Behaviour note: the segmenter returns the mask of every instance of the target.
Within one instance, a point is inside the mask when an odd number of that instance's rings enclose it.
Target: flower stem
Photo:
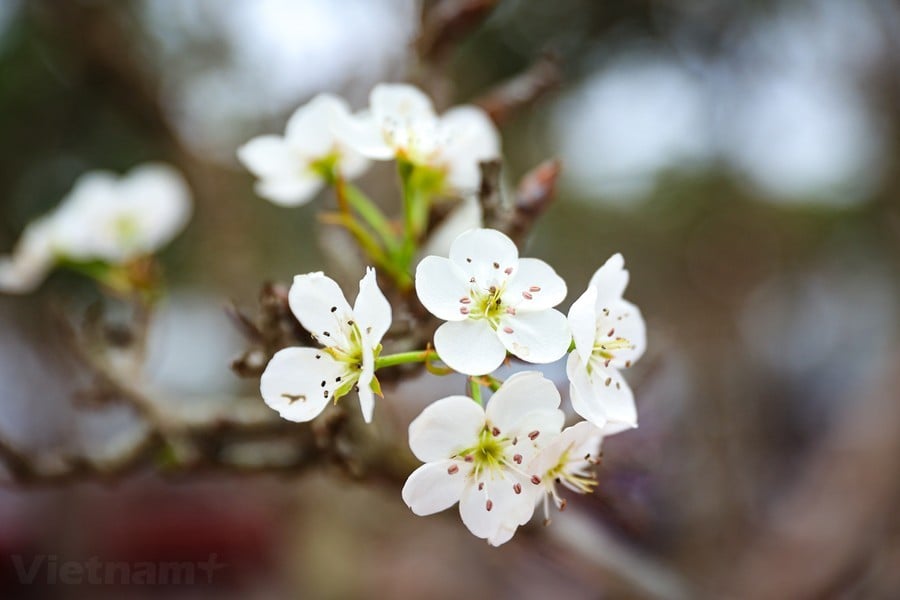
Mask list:
[[[483,407],[484,404],[481,389],[481,383],[480,378],[474,377],[470,377],[471,392],[473,400]]]
[[[422,362],[439,358],[435,351],[430,349],[406,352],[382,356],[376,359],[375,364],[375,369],[396,366],[402,364]]]
[[[398,244],[395,234],[389,222],[377,205],[357,188],[338,176],[335,180],[335,191],[339,204],[343,202],[357,212],[366,223],[377,234],[388,250],[389,254],[397,250]]]

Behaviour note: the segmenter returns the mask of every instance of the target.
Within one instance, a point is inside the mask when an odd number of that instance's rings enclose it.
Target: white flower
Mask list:
[[[170,241],[187,224],[191,211],[190,192],[183,178],[170,166],[150,164],[138,167],[121,177],[107,171],[91,171],[78,178],[71,191],[55,210],[37,220],[27,227],[11,256],[0,258],[0,287],[3,291],[21,293],[33,290],[59,260],[80,263],[98,261],[114,264],[121,264],[156,251]]]
[[[539,259],[519,258],[515,244],[504,234],[492,229],[474,229],[460,235],[451,245],[449,259],[430,255],[420,262],[416,271],[415,286],[419,299],[429,312],[448,322],[439,327],[434,336],[435,349],[444,362],[453,369],[471,375],[489,374],[503,363],[507,351],[524,360],[534,363],[550,363],[560,358],[566,353],[571,340],[565,316],[552,308],[566,298],[566,284],[549,265]]]
[[[575,411],[590,422],[605,429],[607,434],[637,426],[637,414],[632,392],[619,370],[629,367],[640,358],[646,348],[646,330],[644,321],[638,308],[622,298],[628,279],[628,271],[624,269],[624,259],[619,253],[609,259],[593,276],[587,289],[571,306],[568,317],[576,349],[570,354],[567,364],[572,405]]]
[[[548,499],[552,499],[560,511],[566,507],[566,500],[559,495],[557,488],[558,483],[579,494],[590,493],[596,485],[596,480],[591,468],[599,462],[601,444],[604,431],[587,421],[582,421],[563,430],[561,434],[549,440],[529,464],[529,473],[539,479],[544,503],[545,522],[549,522],[549,514]]]
[[[459,193],[476,192],[480,183],[479,162],[498,158],[500,154],[499,134],[487,114],[480,108],[470,105],[458,106],[438,116],[429,98],[419,88],[404,84],[379,84],[371,91],[369,110],[353,115],[345,115],[334,120],[335,133],[346,143],[367,157],[379,160],[400,159],[419,166],[426,166],[444,175],[445,190]]]
[[[110,172],[96,171],[86,173],[77,180],[71,192],[53,215],[52,242],[57,255],[73,261],[88,261],[97,260],[118,264],[155,252],[169,242],[187,224],[191,211],[190,191],[181,175],[169,166],[158,164],[147,164],[135,168],[121,178]]]
[[[51,231],[53,223],[49,217],[42,217],[28,225],[22,234],[11,256],[0,257],[0,291],[11,293],[28,293],[34,290],[46,276],[52,267],[56,259],[53,252]]]
[[[336,139],[331,130],[332,120],[342,115],[349,115],[349,110],[343,99],[329,94],[320,94],[298,109],[288,121],[284,136],[270,135],[258,136],[238,149],[238,158],[250,171],[260,179],[255,188],[258,194],[276,204],[284,206],[295,206],[308,202],[333,175],[335,168],[345,179],[352,179],[364,173],[370,164],[366,159]]]
[[[306,330],[310,332],[323,348],[287,348],[275,353],[261,377],[261,394],[267,404],[287,420],[302,422],[311,420],[323,411],[329,401],[336,401],[353,389],[357,390],[363,416],[366,422],[371,422],[373,410],[374,361],[381,349],[380,342],[391,323],[391,307],[377,285],[375,271],[369,268],[361,281],[354,307],[350,307],[337,283],[320,272],[296,276],[289,292],[289,304],[293,313]]]
[[[533,514],[539,482],[528,474],[528,463],[546,439],[558,434],[563,424],[563,413],[559,410],[560,396],[553,383],[537,372],[520,372],[509,378],[491,398],[486,410],[466,396],[451,396],[430,404],[409,426],[409,445],[417,458],[425,463],[410,475],[402,491],[402,497],[415,514],[423,516],[443,511],[458,502],[461,520],[473,534],[495,546],[507,542],[519,526],[525,524]]]

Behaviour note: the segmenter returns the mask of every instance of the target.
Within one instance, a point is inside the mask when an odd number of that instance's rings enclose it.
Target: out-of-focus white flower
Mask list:
[[[53,266],[55,259],[52,247],[52,220],[48,217],[42,217],[28,225],[22,234],[11,255],[0,258],[0,291],[11,293],[28,293],[34,290],[43,280]]]
[[[337,283],[320,272],[296,276],[289,293],[289,304],[293,313],[304,327],[324,348],[287,348],[275,353],[261,377],[261,394],[266,403],[285,419],[297,422],[310,421],[322,412],[330,400],[335,402],[355,388],[358,394],[363,416],[366,422],[371,422],[374,405],[374,361],[381,348],[380,343],[392,320],[390,305],[378,287],[374,269],[369,268],[360,283],[359,293],[352,310]]]
[[[284,136],[265,135],[254,138],[239,148],[238,157],[245,167],[260,179],[254,188],[258,194],[276,204],[284,206],[297,206],[307,202],[337,173],[348,180],[357,177],[367,170],[369,163],[364,157],[336,139],[330,127],[334,118],[349,117],[349,110],[344,100],[329,94],[320,94],[296,110],[288,121]]]
[[[566,284],[549,265],[539,259],[519,258],[515,244],[501,232],[489,229],[474,229],[460,235],[451,245],[449,259],[430,255],[420,262],[416,271],[415,286],[419,299],[429,312],[448,322],[439,327],[434,336],[435,349],[445,363],[455,370],[472,375],[489,374],[503,363],[507,351],[526,361],[534,363],[548,363],[559,359],[567,352],[571,339],[565,316],[554,309],[566,296]]]
[[[429,98],[419,88],[404,84],[380,84],[373,89],[370,95],[369,109],[355,115],[342,115],[334,120],[335,132],[345,143],[367,157],[378,160],[396,159],[431,168],[443,175],[444,191],[464,194],[476,191],[480,183],[479,162],[498,158],[500,154],[499,134],[487,114],[480,108],[470,105],[457,106],[438,116]]]
[[[622,298],[629,276],[621,254],[614,254],[593,276],[587,289],[571,306],[568,319],[576,349],[570,354],[567,364],[572,405],[575,411],[587,420],[604,429],[607,434],[637,426],[637,414],[632,392],[619,370],[629,367],[641,357],[646,347],[646,328],[640,309]]]
[[[425,463],[411,474],[402,490],[402,497],[415,514],[423,516],[443,511],[458,502],[461,519],[471,533],[495,546],[505,543],[533,514],[540,479],[529,475],[528,464],[547,439],[557,435],[562,427],[564,416],[559,409],[560,397],[553,383],[537,372],[520,372],[509,378],[491,398],[485,410],[469,397],[451,396],[431,404],[409,426],[409,445],[417,458]]]
[[[79,178],[70,193],[52,217],[54,224],[52,228],[53,246],[57,255],[72,261],[86,261],[97,260],[117,264],[142,256],[151,254],[167,244],[186,225],[191,213],[190,191],[181,175],[171,167],[159,164],[147,164],[135,168],[122,177],[103,171],[89,172]]]
[[[169,166],[158,164],[146,164],[138,167],[121,177],[107,171],[92,171],[81,176],[57,209],[35,221],[26,228],[12,255],[0,259],[0,291],[23,293],[33,290],[58,261],[81,263],[96,261],[112,264],[121,264],[157,251],[183,229],[191,213],[190,191],[181,175]]]
[[[560,511],[566,507],[566,500],[559,495],[557,485],[559,484],[579,494],[590,493],[596,485],[596,479],[591,469],[599,460],[603,431],[588,421],[582,421],[563,430],[561,434],[549,440],[529,464],[529,472],[539,480],[543,492],[545,519],[549,521],[548,499],[552,499]]]

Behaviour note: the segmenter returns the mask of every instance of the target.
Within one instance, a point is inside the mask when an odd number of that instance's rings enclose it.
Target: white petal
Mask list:
[[[271,135],[264,135],[252,139],[240,147],[237,152],[237,156],[247,169],[259,178],[286,177],[302,169],[305,165],[300,161],[295,153],[281,136]]]
[[[477,484],[470,484],[463,491],[460,499],[459,510],[463,522],[474,536],[502,543],[511,537],[506,530],[513,529],[529,520],[534,511],[534,497],[529,487],[530,483],[522,481],[508,473],[485,479],[483,488],[479,490]],[[513,487],[517,482],[522,487],[522,493],[516,494]],[[488,510],[488,500],[490,500],[490,510]]]
[[[447,217],[433,230],[421,252],[422,256],[434,255],[443,257],[448,255],[453,241],[462,233],[470,229],[483,227],[483,218],[481,204],[477,197],[471,195],[462,199]]]
[[[380,127],[369,112],[364,112],[353,115],[334,114],[330,127],[341,144],[366,157],[377,160],[388,160],[394,158],[395,150],[386,142],[385,137]]]
[[[594,368],[590,376],[582,365],[581,360],[576,351],[571,354],[567,363],[567,373],[571,383],[570,390],[571,402],[575,412],[602,429],[613,423],[633,427],[637,427],[637,413],[632,392],[627,383],[618,371],[614,369]]]
[[[375,86],[370,94],[370,109],[377,122],[410,122],[435,118],[434,110],[430,99],[420,90],[414,86],[406,84],[380,84]]]
[[[409,442],[410,448],[416,457],[423,462],[431,462],[446,459],[474,445],[483,429],[485,421],[483,409],[473,400],[466,396],[450,396],[434,402],[425,408],[422,412],[409,426]]]
[[[646,327],[641,312],[636,306],[625,300],[620,300],[608,309],[608,313],[599,312],[594,344],[600,344],[618,338],[625,338],[632,344],[633,348],[625,348],[612,351],[613,357],[610,361],[610,366],[617,368],[623,368],[637,361],[643,354],[646,348]]]
[[[339,114],[349,115],[349,108],[344,100],[331,94],[321,94],[316,96],[307,103],[297,109],[287,122],[285,133],[285,139],[288,145],[310,161],[323,158],[335,150],[336,141],[331,126],[331,121],[334,115]]]
[[[496,333],[484,319],[445,322],[434,334],[435,349],[443,362],[455,370],[468,375],[480,375],[489,373],[497,369],[506,357],[506,350],[498,338]]]
[[[564,299],[567,293],[567,287],[565,282],[550,265],[541,260],[533,258],[521,258],[508,282],[503,297],[504,304],[515,306],[518,312],[542,310],[554,307]]]
[[[521,359],[533,363],[543,364],[553,362],[563,357],[566,353],[572,340],[566,317],[554,308],[538,312],[520,312],[515,315],[505,314],[501,317],[498,332],[500,340],[508,351]]]
[[[303,327],[315,336],[320,343],[327,346],[336,346],[347,349],[350,344],[346,334],[348,327],[347,323],[354,318],[352,311],[337,283],[320,272],[315,272],[296,276],[289,292],[289,304],[292,311]]]
[[[361,412],[365,422],[372,423],[374,408],[374,393],[371,387],[371,384],[374,377],[374,356],[373,351],[370,345],[364,344],[361,349],[362,357],[362,364],[357,383],[358,391],[358,396]]]
[[[28,293],[34,290],[43,280],[52,267],[56,260],[53,253],[53,246],[54,224],[51,216],[40,218],[28,225],[23,232],[11,256],[0,258],[0,291],[11,293]]]
[[[597,295],[598,309],[610,304],[621,298],[629,280],[629,273],[624,267],[624,258],[619,252],[612,256],[595,272],[590,281],[590,286],[597,288]]]
[[[266,404],[278,412],[285,419],[297,422],[309,421],[319,415],[328,403],[332,400],[337,378],[346,374],[346,366],[335,361],[328,355],[314,348],[286,348],[276,353],[270,361],[261,377],[260,388],[261,394]]]
[[[416,515],[425,516],[445,510],[460,500],[461,494],[467,483],[470,464],[460,460],[446,460],[427,463],[419,467],[410,475],[402,489],[402,497],[404,501]],[[450,473],[455,466],[455,472]]]
[[[445,140],[442,154],[446,163],[448,183],[453,190],[463,193],[477,191],[481,182],[480,162],[500,158],[500,138],[496,128],[483,110],[474,106],[458,106],[441,115],[439,128],[441,139]]]
[[[505,434],[513,434],[521,429],[521,425],[524,419],[535,413],[546,418],[554,424],[562,414],[558,409],[560,404],[560,395],[555,385],[538,371],[524,371],[515,374],[508,378],[491,398],[486,409],[486,418],[489,424],[497,427]]]
[[[544,477],[548,471],[556,467],[565,458],[579,466],[579,462],[587,466],[587,461],[582,459],[587,455],[597,458],[599,453],[604,431],[588,421],[581,421],[572,426],[565,429],[542,448],[528,465],[528,472]]]
[[[370,161],[362,155],[341,143],[339,147],[338,164],[338,169],[341,175],[346,179],[351,180],[360,176],[366,172],[371,165]]]
[[[355,321],[366,340],[366,345],[370,348],[377,346],[391,325],[392,319],[391,306],[378,286],[375,269],[367,268],[365,276],[360,280],[359,292],[354,305],[353,312]]]
[[[259,196],[268,200],[277,205],[288,207],[298,206],[309,202],[324,186],[324,182],[321,177],[312,173],[300,172],[291,177],[263,179],[255,184],[255,191]]]
[[[425,308],[434,315],[441,319],[449,321],[461,321],[469,318],[459,310],[465,305],[460,303],[460,298],[469,298],[469,286],[464,272],[448,259],[436,256],[428,256],[422,260],[416,268],[415,285],[417,296]]]
[[[568,321],[575,345],[580,357],[584,359],[583,365],[587,367],[587,360],[592,354],[597,328],[597,318],[596,305],[597,289],[590,285],[585,292],[573,303],[568,312]]]
[[[151,253],[161,248],[183,229],[189,220],[192,208],[190,190],[183,176],[175,169],[165,164],[149,163],[134,168],[120,180],[117,190],[120,204],[126,209],[130,217],[135,221],[137,229],[129,243],[138,251],[145,253]]]
[[[476,277],[479,284],[483,286],[488,285],[508,268],[516,268],[518,264],[518,250],[512,240],[502,233],[493,229],[474,229],[461,234],[453,243],[450,250],[449,258],[468,275]],[[496,263],[497,267],[492,266]]]

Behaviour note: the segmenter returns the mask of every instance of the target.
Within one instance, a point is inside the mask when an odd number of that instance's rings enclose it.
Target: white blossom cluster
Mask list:
[[[284,348],[272,356],[260,380],[262,399],[285,420],[311,422],[330,404],[355,391],[366,423],[373,420],[375,396],[382,396],[377,372],[406,363],[438,361],[469,378],[471,396],[452,396],[432,402],[409,426],[409,447],[423,464],[409,476],[401,495],[415,514],[428,515],[458,504],[463,523],[475,535],[496,546],[507,542],[542,502],[546,515],[551,500],[560,510],[566,505],[558,486],[577,493],[591,492],[596,483],[591,468],[598,462],[602,437],[638,426],[634,397],[621,372],[640,358],[646,346],[645,324],[638,308],[623,298],[629,277],[620,253],[606,260],[565,315],[557,309],[567,296],[567,284],[544,260],[520,257],[516,244],[500,231],[480,227],[480,215],[470,210],[480,177],[479,162],[500,158],[499,135],[485,112],[474,106],[457,107],[438,115],[426,95],[410,85],[384,84],[372,90],[369,107],[353,115],[342,99],[321,94],[295,112],[288,122],[284,136],[264,135],[239,148],[238,157],[257,178],[256,193],[278,204],[292,206],[307,202],[324,186],[334,186],[340,211],[332,220],[348,229],[377,268],[367,268],[352,307],[337,283],[319,271],[296,276],[289,292],[289,308],[317,346]],[[19,293],[33,290],[56,264],[88,271],[128,265],[159,250],[183,228],[191,211],[190,192],[179,174],[163,165],[144,165],[121,177],[105,172],[85,173],[56,210],[29,225],[11,255],[0,259],[0,290]],[[392,323],[392,309],[376,278],[390,279],[401,292],[415,293],[422,306],[442,323],[425,349],[387,354],[382,343]],[[362,174],[372,160],[396,160],[403,191],[403,222],[388,219],[372,201],[346,181]],[[538,371],[522,371],[501,381],[493,373],[511,358],[534,364],[550,364],[568,355],[566,366],[572,409],[585,420],[565,428],[559,390]],[[458,235],[440,234],[451,241],[436,245],[425,236],[432,199],[439,196],[460,199],[466,219],[450,219]],[[494,391],[485,404],[482,387]]]
[[[11,293],[29,293],[38,286],[54,266],[61,264],[93,272],[110,265],[123,265],[131,261],[154,253],[168,243],[186,225],[191,213],[191,194],[182,176],[172,168],[161,164],[145,164],[120,177],[108,171],[93,171],[83,174],[57,208],[29,224],[22,234],[11,255],[0,257],[0,291]]]
[[[621,373],[641,357],[646,345],[645,324],[637,307],[622,298],[629,278],[621,255],[615,254],[600,267],[566,316],[555,308],[567,297],[567,283],[543,260],[520,257],[516,245],[504,233],[474,224],[453,239],[447,256],[427,255],[415,266],[414,289],[423,307],[444,323],[435,331],[432,350],[385,355],[381,342],[392,321],[391,306],[377,285],[374,269],[367,270],[352,308],[337,283],[320,272],[296,276],[288,297],[292,312],[318,343],[316,348],[288,348],[275,353],[261,379],[261,392],[265,402],[286,419],[303,423],[317,417],[328,405],[355,390],[366,422],[372,421],[375,395],[381,395],[377,372],[404,362],[442,361],[449,369],[470,376],[472,396],[453,396],[433,401],[409,426],[409,446],[423,464],[409,476],[401,496],[417,515],[430,515],[458,504],[462,521],[472,533],[494,545],[506,543],[542,502],[546,515],[550,499],[560,509],[566,506],[558,485],[578,493],[591,492],[596,483],[591,468],[598,462],[602,437],[637,426],[637,414],[631,389]],[[426,169],[429,179],[404,178],[404,190],[419,184],[432,194],[470,195],[479,185],[479,162],[499,157],[499,136],[484,112],[473,106],[453,108],[439,117],[422,91],[407,85],[379,85],[372,91],[369,108],[353,115],[341,99],[320,95],[291,116],[284,136],[261,136],[239,149],[239,158],[258,177],[257,192],[275,203],[293,205],[307,202],[322,186],[362,174],[369,160],[396,160],[402,177],[416,167]],[[491,374],[512,357],[528,363],[548,364],[567,356],[567,370],[572,408],[586,420],[565,428],[560,395],[554,384],[537,371],[519,372],[502,382]],[[482,384],[496,390],[485,405],[480,397]],[[405,199],[415,203],[415,192]]]

